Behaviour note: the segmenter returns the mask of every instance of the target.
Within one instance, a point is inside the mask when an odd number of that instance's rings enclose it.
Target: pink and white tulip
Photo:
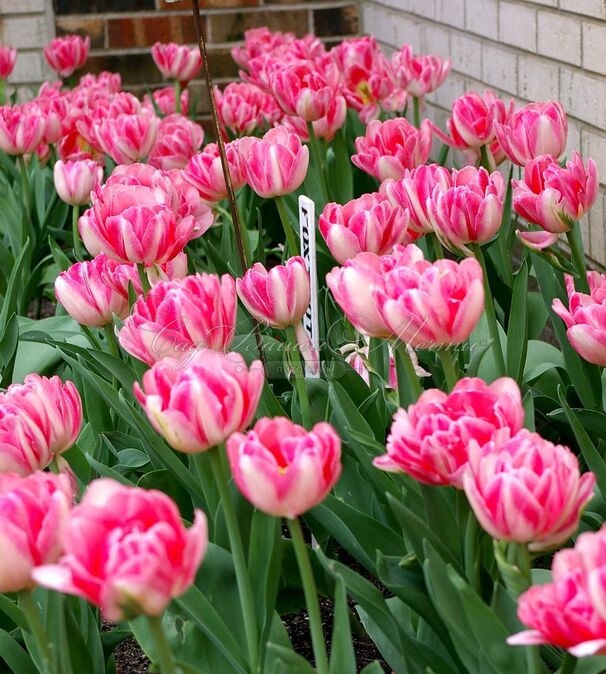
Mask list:
[[[267,126],[271,126],[282,118],[283,113],[272,96],[253,84],[244,82],[228,84],[222,92],[216,87],[217,108],[220,119],[225,127],[238,136],[251,134],[256,130]]]
[[[392,55],[392,65],[396,81],[398,86],[412,96],[421,98],[439,88],[443,83],[450,71],[451,63],[450,59],[443,60],[439,57],[434,55],[426,55],[414,56],[411,45],[406,45]]]
[[[154,62],[164,77],[168,79],[176,80],[183,83],[186,83],[194,79],[198,73],[202,65],[202,60],[198,47],[192,48],[174,43],[163,43],[157,42],[152,47],[151,52]]]
[[[387,443],[387,453],[374,459],[373,463],[378,468],[392,472],[405,472],[422,483],[437,485],[451,485],[462,490],[463,474],[467,467],[469,442],[473,440],[482,446],[491,440],[497,429],[508,428],[513,435],[523,427],[524,413],[520,391],[515,381],[509,378],[501,378],[488,385],[478,378],[465,378],[458,381],[450,394],[434,389],[423,391],[417,403],[396,412]]]
[[[168,170],[185,168],[193,155],[199,150],[204,138],[204,131],[200,125],[179,114],[174,114],[165,117],[161,120],[154,145],[149,155],[149,164],[159,169]]]
[[[160,124],[160,119],[150,114],[129,114],[123,113],[116,116],[104,118],[94,124],[93,128],[96,140],[101,150],[111,157],[116,164],[132,164],[146,159],[150,154],[156,140]]]
[[[227,190],[218,145],[214,143],[209,143],[201,151],[192,157],[183,171],[183,177],[197,189],[201,197],[210,204],[214,204],[227,197]],[[243,166],[238,149],[239,141],[234,141],[225,145],[228,166],[232,184],[234,190],[238,190],[246,184]]]
[[[59,160],[55,163],[53,172],[55,188],[62,201],[72,205],[84,205],[90,202],[91,193],[103,180],[103,169],[95,162],[91,160],[69,161],[65,162]]]
[[[53,40],[44,48],[44,57],[49,65],[60,77],[64,78],[68,77],[78,70],[83,67],[88,57],[88,53],[90,48],[90,37],[83,38],[78,35],[67,35]]]
[[[431,149],[432,137],[431,123],[427,120],[423,121],[419,130],[404,118],[397,118],[382,122],[378,120],[373,121],[368,124],[365,136],[359,137],[355,140],[356,153],[351,159],[354,165],[381,181],[389,178],[398,179],[404,176],[406,169],[412,169],[427,162]]]
[[[72,504],[73,494],[69,479],[66,475],[57,475],[50,473],[37,472],[24,478],[14,474],[0,474],[0,545],[2,552],[0,559],[0,592],[7,593],[33,589],[34,585],[32,574],[35,568],[42,564],[54,563],[62,553],[64,528]]]
[[[17,55],[17,50],[7,46],[0,45],[0,80],[2,81],[7,79],[11,74],[15,66]]]
[[[139,615],[160,616],[173,598],[180,596],[194,583],[196,573],[205,554],[208,540],[206,518],[202,511],[195,510],[193,526],[188,529],[184,527],[177,505],[164,492],[125,486],[109,479],[99,479],[90,484],[80,504],[71,511],[65,523],[63,535],[64,553],[56,564],[44,564],[33,571],[34,581],[44,587],[83,598],[100,608],[105,619],[114,622],[131,619]]]
[[[591,498],[596,477],[590,472],[581,475],[577,457],[567,447],[552,444],[537,434],[523,429],[511,438],[509,432],[502,432],[482,447],[472,439],[470,443],[468,469],[463,477],[463,485],[470,504],[480,524],[493,538],[527,544],[532,551],[547,550],[563,543],[577,530],[582,510]]]
[[[148,112],[155,114],[157,109],[161,115],[168,116],[177,113],[177,101],[175,88],[173,85],[153,90],[150,100],[149,94],[144,97],[144,106]],[[180,114],[187,115],[189,110],[189,91],[186,89],[182,89],[179,100],[180,104]]]
[[[234,432],[245,430],[253,420],[265,380],[263,367],[260,361],[255,361],[248,367],[241,355],[235,352],[221,353],[209,350],[202,350],[196,352],[184,367],[179,367],[179,362],[169,358],[165,358],[156,363],[144,374],[142,386],[136,383],[134,389],[135,395],[145,410],[152,425],[174,449],[186,453],[199,453],[221,444]]]
[[[13,156],[26,155],[35,152],[41,143],[45,132],[45,120],[43,114],[35,105],[24,105],[20,106],[0,106],[0,149],[6,153]]]
[[[227,443],[227,452],[234,481],[241,492],[256,508],[269,515],[294,519],[323,501],[338,480],[341,472],[341,440],[331,425],[326,423],[317,423],[310,432],[284,417],[260,419],[247,434],[237,433],[231,436]]]
[[[312,123],[313,132],[316,138],[321,138],[329,142],[334,138],[338,130],[342,128],[346,121],[347,111],[347,105],[344,96],[338,95],[332,99],[327,115]],[[302,142],[310,142],[309,129],[307,123],[300,117],[285,116],[281,119],[280,124],[298,135]]]

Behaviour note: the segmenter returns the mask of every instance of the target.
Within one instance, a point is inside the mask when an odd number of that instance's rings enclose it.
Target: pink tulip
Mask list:
[[[229,348],[235,334],[237,302],[235,281],[228,273],[221,277],[211,274],[197,274],[178,280],[158,283],[147,295],[136,302],[118,335],[120,343],[127,352],[150,365],[167,356],[178,359],[189,360],[195,351],[204,348],[223,351]]]
[[[411,95],[420,98],[434,91],[441,86],[450,71],[451,63],[450,59],[443,61],[440,57],[432,55],[414,56],[411,45],[405,45],[392,55],[392,63],[397,85]]]
[[[244,34],[244,42],[243,46],[234,47],[231,51],[231,55],[238,65],[244,68],[248,68],[249,61],[265,54],[275,52],[284,47],[290,47],[295,40],[296,36],[292,33],[287,33],[279,31],[272,31],[266,27],[247,29]]]
[[[395,337],[415,348],[433,348],[463,343],[468,339],[475,328],[484,310],[483,274],[480,264],[473,258],[466,259],[459,263],[445,259],[432,263],[423,259],[423,254],[413,243],[405,248],[400,262],[384,275],[384,287],[376,286],[373,290],[373,299],[385,323]]]
[[[363,379],[367,385],[370,385],[370,379],[368,355],[368,348],[360,349],[357,348],[346,355],[345,360],[357,373]],[[398,390],[397,375],[395,364],[395,360],[390,349],[389,360],[389,372],[387,384],[393,390]],[[423,376],[427,374],[425,371],[421,371],[417,361],[415,367],[418,376]],[[416,358],[415,352],[411,350],[410,354],[412,358]],[[347,346],[341,348],[341,353],[348,347]]]
[[[44,55],[46,60],[49,65],[60,77],[64,78],[68,77],[78,70],[83,67],[87,59],[90,46],[90,37],[83,38],[78,35],[66,35],[66,36],[54,39],[44,48]]]
[[[380,192],[386,195],[392,204],[408,210],[410,215],[410,229],[421,234],[432,232],[433,228],[429,214],[430,199],[437,184],[445,191],[452,186],[452,175],[449,170],[436,164],[422,165],[414,169],[405,171],[403,177],[397,180],[388,179],[382,182]]]
[[[508,431],[501,432],[482,447],[472,439],[469,445],[469,467],[463,478],[463,485],[470,504],[480,524],[493,538],[528,544],[531,551],[544,551],[561,544],[576,531],[582,509],[591,498],[595,479],[593,473],[585,473],[581,477],[577,458],[566,446],[554,445],[537,434],[523,429],[511,438]]]
[[[495,122],[496,136],[505,154],[515,165],[524,166],[541,155],[551,155],[558,158],[564,153],[566,147],[568,126],[566,114],[560,102],[538,102],[532,103],[519,110],[515,111],[505,123]]]
[[[67,475],[37,472],[27,477],[11,474],[0,474],[0,545],[2,552],[0,559],[0,592],[7,593],[33,589],[34,583],[32,573],[38,565],[54,563],[62,553],[62,537],[73,498],[73,493]]]
[[[24,476],[28,475],[37,470],[46,468],[53,461],[54,457],[44,433],[28,416],[23,413],[18,405],[4,399],[0,405],[0,474],[7,473],[14,473]]]
[[[307,122],[315,121],[327,115],[332,101],[337,92],[339,76],[336,64],[331,61],[322,66],[311,61],[301,60],[291,64],[288,63],[271,74],[269,80],[269,86],[278,104],[286,114],[300,117]]]
[[[26,376],[23,384],[11,384],[5,394],[0,394],[0,406],[6,405],[17,408],[19,414],[28,424],[41,432],[50,451],[54,455],[60,454],[74,445],[80,432],[82,424],[82,402],[75,386],[70,380],[64,383],[57,375],[49,378],[33,373]]]
[[[452,173],[452,185],[445,189],[441,186],[435,187],[429,203],[429,212],[434,231],[442,243],[449,248],[466,250],[466,244],[483,244],[491,240],[500,228],[503,215],[504,183],[502,175],[496,171],[490,174],[485,169],[468,166],[463,169]]]
[[[153,263],[161,264],[175,258],[190,240],[199,236],[212,224],[212,212],[198,200],[193,204],[185,191],[176,187],[171,176],[143,164],[117,167],[103,186],[97,188],[92,197],[92,205],[79,220],[79,230],[84,244],[92,256],[103,252],[109,257],[120,262]]]
[[[465,378],[458,381],[450,394],[434,389],[423,391],[417,403],[396,412],[387,443],[387,453],[374,459],[373,464],[382,470],[406,473],[423,484],[450,485],[462,489],[463,474],[467,467],[469,442],[473,440],[483,447],[490,440],[498,429],[507,428],[515,435],[522,427],[525,415],[519,388],[513,379],[501,378],[489,385],[476,378]]]
[[[94,89],[106,91],[110,93],[116,93],[120,91],[122,86],[121,75],[117,73],[105,71],[101,71],[99,74],[87,73],[82,76],[79,81],[79,87],[90,90]]]
[[[551,155],[540,156],[525,165],[523,181],[513,181],[513,206],[516,212],[530,222],[538,225],[547,231],[556,234],[569,231],[573,226],[574,222],[580,220],[589,210],[597,198],[599,191],[598,173],[596,163],[590,158],[585,166],[579,154],[574,151],[563,169]]]
[[[505,105],[492,90],[487,89],[483,96],[475,92],[470,92],[455,100],[452,107],[452,115],[447,124],[450,137],[434,126],[434,131],[441,140],[451,146],[463,150],[468,148],[477,149],[483,146],[490,145],[496,138],[496,124],[506,122],[513,108],[513,100],[508,111]]]
[[[298,324],[308,308],[310,301],[310,278],[303,259],[297,256],[288,259],[285,264],[276,266],[268,270],[261,263],[255,263],[251,268],[247,270],[242,278],[236,280],[236,285],[238,296],[250,314],[259,322],[272,327],[281,329]]]
[[[524,231],[516,230],[516,236],[522,245],[535,252],[540,252],[553,245],[559,240],[559,234],[555,233],[551,233],[543,230],[539,231]]]
[[[45,120],[40,110],[35,105],[25,105],[21,106],[0,106],[0,150],[10,155],[24,155],[34,153],[42,141],[45,130]]]
[[[352,200],[343,206],[335,203],[327,204],[319,219],[319,228],[334,258],[341,264],[365,251],[381,255],[390,253],[396,244],[411,242],[416,237],[408,232],[409,213],[398,206],[394,207],[385,196],[375,192]]]
[[[312,123],[313,131],[316,138],[321,138],[329,142],[334,138],[338,130],[342,128],[346,122],[347,110],[347,105],[344,96],[337,95],[332,100],[327,115]],[[310,138],[307,123],[300,117],[285,116],[281,119],[280,124],[298,135],[302,142],[309,142]]]
[[[251,134],[256,130],[271,125],[281,119],[283,115],[274,98],[252,83],[229,83],[222,92],[216,87],[217,107],[220,119],[224,126],[237,136]]]
[[[54,180],[55,188],[62,201],[72,205],[83,205],[89,203],[91,193],[103,180],[103,169],[95,162],[91,160],[73,161],[64,162],[59,159],[54,166]]]
[[[205,554],[208,540],[206,518],[202,511],[196,509],[192,528],[184,528],[177,505],[164,492],[125,486],[109,479],[99,479],[90,484],[80,504],[73,508],[66,521],[63,534],[64,552],[56,564],[44,564],[33,571],[35,583],[59,592],[84,598],[100,608],[105,619],[114,622],[131,619],[139,615],[160,616],[173,598],[182,595],[194,582],[196,573]]]
[[[241,140],[239,146],[239,150],[246,181],[259,196],[267,198],[288,194],[296,190],[303,182],[307,173],[309,161],[309,152],[307,147],[302,145],[298,136],[282,126],[270,130],[260,139],[248,137]]]
[[[331,425],[327,423],[317,423],[310,432],[284,417],[260,419],[248,434],[237,433],[231,436],[227,443],[227,452],[234,481],[241,492],[256,508],[269,515],[294,519],[323,501],[338,480],[341,473],[341,440]]]
[[[13,70],[16,62],[17,54],[17,50],[7,46],[0,45],[0,81],[5,80],[9,77]]]
[[[552,309],[566,324],[568,340],[580,356],[589,362],[606,367],[606,276],[595,271],[589,271],[587,277],[590,291],[589,295],[575,290],[573,277],[567,275],[565,279],[568,297],[568,309],[559,298],[553,300]]]
[[[149,164],[162,170],[183,169],[194,154],[199,150],[204,138],[204,131],[200,126],[181,115],[175,114],[163,118],[160,123],[155,143],[149,156]]]
[[[183,172],[184,178],[198,190],[201,198],[212,204],[216,203],[227,197],[227,190],[218,147],[216,143],[208,143],[201,152],[193,155]],[[238,149],[238,141],[234,141],[225,145],[230,176],[234,190],[240,189],[246,182]]]
[[[588,656],[606,653],[606,620],[597,610],[590,592],[591,576],[603,570],[604,529],[596,533],[584,533],[579,536],[574,549],[561,550],[555,554],[552,565],[552,582],[531,587],[518,598],[518,616],[521,622],[531,628],[509,637],[507,641],[510,645],[536,645],[549,644],[563,648],[578,657]],[[593,549],[601,553],[601,564],[595,565],[595,554],[586,554]]]
[[[96,140],[102,150],[113,159],[116,164],[132,164],[147,158],[152,150],[157,136],[160,123],[159,119],[149,114],[119,114],[115,117],[108,117],[97,122],[93,127]]]
[[[370,122],[367,127],[365,136],[356,138],[355,145],[357,154],[353,155],[351,159],[354,165],[381,181],[390,178],[397,179],[403,177],[406,169],[412,169],[427,162],[431,148],[432,138],[431,123],[426,119],[421,124],[421,128],[417,129],[404,118],[397,118],[382,122],[377,120]]]
[[[184,367],[179,367],[179,362],[167,357],[157,362],[144,374],[142,387],[136,382],[134,389],[136,397],[144,408],[153,427],[164,436],[169,445],[179,451],[187,453],[199,453],[221,444],[234,432],[245,430],[253,419],[261,394],[264,383],[264,371],[260,361],[254,361],[249,368],[240,354],[235,352],[221,353],[205,349],[196,352]]]
[[[198,47],[192,48],[174,43],[164,43],[157,42],[152,47],[151,52],[154,62],[164,77],[168,79],[176,80],[183,83],[189,82],[195,78],[199,71],[202,65],[202,60]]]
[[[168,86],[153,91],[151,100],[148,94],[144,98],[144,107],[149,112],[155,114],[157,109],[161,115],[167,116],[177,113],[175,86]],[[187,115],[189,108],[189,90],[183,89],[180,95],[180,106],[181,114]]]

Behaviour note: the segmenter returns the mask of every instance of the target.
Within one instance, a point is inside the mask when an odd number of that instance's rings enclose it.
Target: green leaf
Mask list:
[[[8,283],[7,289],[4,296],[0,313],[0,329],[4,330],[10,316],[17,312],[17,301],[22,282],[22,276],[24,271],[26,258],[31,248],[29,238],[22,247],[21,251],[12,268]]]
[[[378,661],[374,661],[374,662],[366,666],[361,670],[360,674],[385,674],[383,668]]]
[[[14,674],[38,674],[38,670],[34,664],[31,658],[28,654],[10,634],[4,630],[0,629],[0,657],[7,665]]]
[[[267,648],[268,652],[275,658],[274,664],[271,670],[271,674],[283,674],[287,672],[290,674],[315,674],[316,670],[301,656],[296,653],[292,648],[288,648],[282,645],[273,643],[268,643]]]
[[[328,170],[327,174],[330,194],[330,200],[341,204],[345,204],[354,198],[353,188],[353,167],[351,160],[346,138],[342,129],[340,129],[335,136],[328,153]]]
[[[356,674],[356,662],[352,639],[350,621],[347,602],[347,596],[345,583],[341,576],[336,573],[333,628],[331,644],[329,674]]]
[[[516,275],[513,287],[511,311],[509,317],[507,336],[507,374],[521,384],[525,366],[528,341],[528,311],[527,304],[529,268],[526,259]]]

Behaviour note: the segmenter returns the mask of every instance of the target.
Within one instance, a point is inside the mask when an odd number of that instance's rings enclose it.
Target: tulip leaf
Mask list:
[[[39,671],[26,651],[9,633],[0,628],[0,657],[6,664],[14,674],[38,674]]]
[[[330,655],[330,661],[329,674],[356,674],[356,660],[352,640],[350,620],[348,611],[346,587],[341,575],[335,574],[335,582],[334,616]]]
[[[575,670],[575,674],[603,674],[606,670],[606,656],[595,656],[593,657],[583,658],[579,661]]]
[[[268,652],[275,658],[273,666],[270,670],[271,674],[282,674],[287,671],[290,674],[315,674],[315,670],[303,657],[299,655],[291,648],[286,647],[282,645],[270,642],[267,646]]]
[[[377,660],[364,667],[359,674],[384,674],[383,668]]]
[[[507,335],[507,373],[521,386],[525,366],[528,344],[528,310],[527,301],[529,269],[526,259],[516,274],[513,286],[511,310],[509,316]]]

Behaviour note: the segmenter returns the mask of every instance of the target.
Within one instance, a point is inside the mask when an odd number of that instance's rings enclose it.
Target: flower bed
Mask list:
[[[139,99],[123,90],[117,73],[72,77],[86,61],[88,42],[73,36],[53,41],[44,54],[63,81],[46,82],[32,102],[0,106],[0,375],[0,536],[0,657],[14,674],[115,673],[115,647],[132,635],[163,674],[380,673],[384,662],[395,673],[599,673],[606,670],[606,482],[603,371],[606,361],[605,276],[586,268],[579,222],[598,197],[597,165],[573,152],[566,158],[567,120],[559,102],[537,102],[520,109],[489,92],[469,92],[455,102],[445,131],[424,118],[424,96],[443,84],[451,65],[433,56],[415,56],[407,45],[388,60],[371,37],[350,39],[328,51],[318,39],[255,29],[233,53],[243,80],[216,92],[222,142],[206,142],[186,87],[202,66],[197,49],[157,44],[151,55],[171,85]],[[305,658],[294,648],[285,625],[305,608],[314,658]],[[354,644],[372,641],[383,659],[361,667]],[[0,79],[14,67],[15,51],[0,48]],[[319,597],[330,603],[330,619],[321,616]]]

